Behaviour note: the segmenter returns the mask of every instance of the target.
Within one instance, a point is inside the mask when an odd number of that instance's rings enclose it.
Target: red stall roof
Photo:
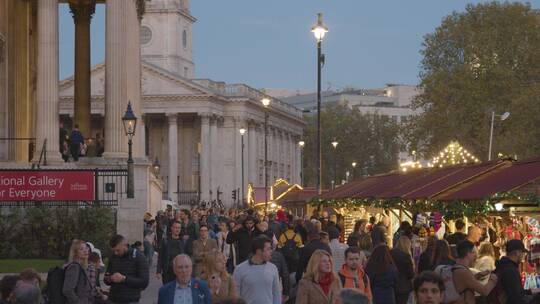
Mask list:
[[[540,157],[522,161],[500,160],[477,164],[463,165],[441,168],[425,168],[404,173],[396,172],[368,177],[339,187],[322,195],[321,199],[370,198],[384,198],[421,199],[434,198],[442,200],[472,200],[485,198],[497,193],[515,190],[540,178]]]

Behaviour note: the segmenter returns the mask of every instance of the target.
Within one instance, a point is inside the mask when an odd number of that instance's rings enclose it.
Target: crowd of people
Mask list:
[[[151,275],[163,282],[156,299],[158,304],[203,303],[240,303],[267,304],[290,303],[310,304],[325,303],[425,304],[448,303],[540,303],[535,290],[525,290],[521,282],[519,267],[527,252],[522,240],[507,240],[504,253],[498,259],[490,242],[481,242],[483,231],[474,225],[465,230],[463,221],[456,221],[457,232],[439,239],[432,235],[416,259],[412,243],[418,236],[418,231],[409,222],[403,222],[395,235],[389,235],[387,220],[382,219],[378,224],[363,219],[356,222],[353,232],[347,236],[336,218],[325,212],[302,218],[295,217],[284,210],[265,216],[253,210],[223,210],[216,212],[211,209],[173,210],[169,208],[153,216],[147,213],[144,218],[144,238],[130,246],[121,235],[114,236],[109,243],[112,254],[103,270],[100,256],[85,241],[73,240],[68,260],[63,269],[63,282],[59,288],[54,286],[53,274],[50,270],[45,293],[39,290],[39,274],[29,271],[35,275],[6,276],[0,281],[2,303],[54,303],[55,288],[66,303],[139,303],[143,291],[148,285]],[[155,274],[148,271],[157,254]],[[101,289],[100,272],[104,284],[110,287]]]

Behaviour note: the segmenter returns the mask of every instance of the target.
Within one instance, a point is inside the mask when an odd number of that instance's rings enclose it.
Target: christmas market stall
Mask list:
[[[371,219],[372,225],[383,218],[387,218],[388,244],[392,245],[391,237],[397,230],[401,221],[408,221],[416,228],[415,253],[417,254],[424,248],[428,236],[433,235],[440,238],[454,230],[453,221],[460,218],[468,225],[475,225],[484,229],[486,238],[503,251],[502,245],[508,239],[517,238],[522,239],[531,251],[529,265],[537,265],[540,260],[540,239],[538,223],[540,219],[540,157],[522,161],[505,159],[481,163],[475,160],[453,164],[446,159],[424,167],[418,166],[385,174],[368,177],[345,184],[316,198],[310,203],[315,207],[332,207],[344,214],[346,233],[351,232],[355,221],[359,219]]]

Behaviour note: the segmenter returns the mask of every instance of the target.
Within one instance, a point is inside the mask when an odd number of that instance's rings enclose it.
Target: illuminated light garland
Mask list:
[[[441,168],[446,166],[450,166],[454,165],[472,163],[478,163],[480,160],[465,149],[456,141],[451,141],[450,144],[427,164],[428,167],[437,167]]]

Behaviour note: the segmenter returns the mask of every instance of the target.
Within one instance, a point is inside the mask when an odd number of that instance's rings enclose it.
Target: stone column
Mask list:
[[[92,16],[95,11],[95,0],[70,0],[69,4],[75,25],[75,45],[74,100],[74,123],[79,125],[79,128],[83,135],[88,138],[92,137],[91,130],[91,84],[90,69],[91,65],[90,44],[90,25]]]
[[[223,167],[223,163],[218,161],[220,158],[223,159],[223,151],[219,150],[218,139],[218,123],[219,117],[213,116],[210,122],[210,139],[209,141],[210,159],[209,175],[210,179],[209,188],[212,192],[210,200],[216,199],[217,193],[217,188],[219,185],[218,175],[219,170]],[[223,187],[220,187],[220,191],[223,191]]]
[[[200,184],[201,194],[201,200],[209,201],[210,175],[210,117],[207,115],[200,115],[201,125],[201,145],[200,166],[201,186]]]
[[[58,47],[58,0],[41,0],[37,2],[37,42],[38,46],[37,63],[37,82],[36,95],[37,111],[36,138],[37,144],[34,158],[37,159],[42,149],[44,141],[47,141],[46,148],[47,162],[62,162],[59,150],[59,120],[58,93],[59,89],[58,82],[59,72]]]
[[[258,166],[257,161],[258,157],[257,152],[257,129],[255,123],[251,122],[248,126],[248,137],[247,135],[248,142],[246,146],[247,150],[246,151],[246,155],[248,171],[247,179],[246,183],[253,183],[253,185],[258,185]]]
[[[177,188],[178,164],[178,132],[177,113],[167,114],[168,122],[168,162],[168,198],[176,202],[178,189]]]
[[[123,158],[127,156],[127,139],[123,127],[121,119],[126,109],[128,101],[131,101],[132,107],[137,117],[141,118],[140,93],[140,57],[139,34],[140,22],[137,12],[136,1],[130,0],[123,1],[113,0],[106,2],[106,49],[105,60],[106,66],[105,105],[105,157],[114,158]],[[142,157],[141,141],[139,139],[143,132],[137,132],[134,141],[134,157]]]
[[[241,181],[242,173],[242,148],[241,141],[242,137],[239,132],[240,128],[244,127],[243,122],[240,117],[234,117],[234,128],[233,133],[234,143],[234,147],[232,150],[235,156],[234,158],[235,166],[235,179],[233,191],[235,189],[240,189],[240,193],[238,194],[241,202],[242,194],[241,195],[242,187],[242,179]],[[245,162],[244,163],[244,170],[245,168]],[[245,157],[244,160],[245,161]]]

